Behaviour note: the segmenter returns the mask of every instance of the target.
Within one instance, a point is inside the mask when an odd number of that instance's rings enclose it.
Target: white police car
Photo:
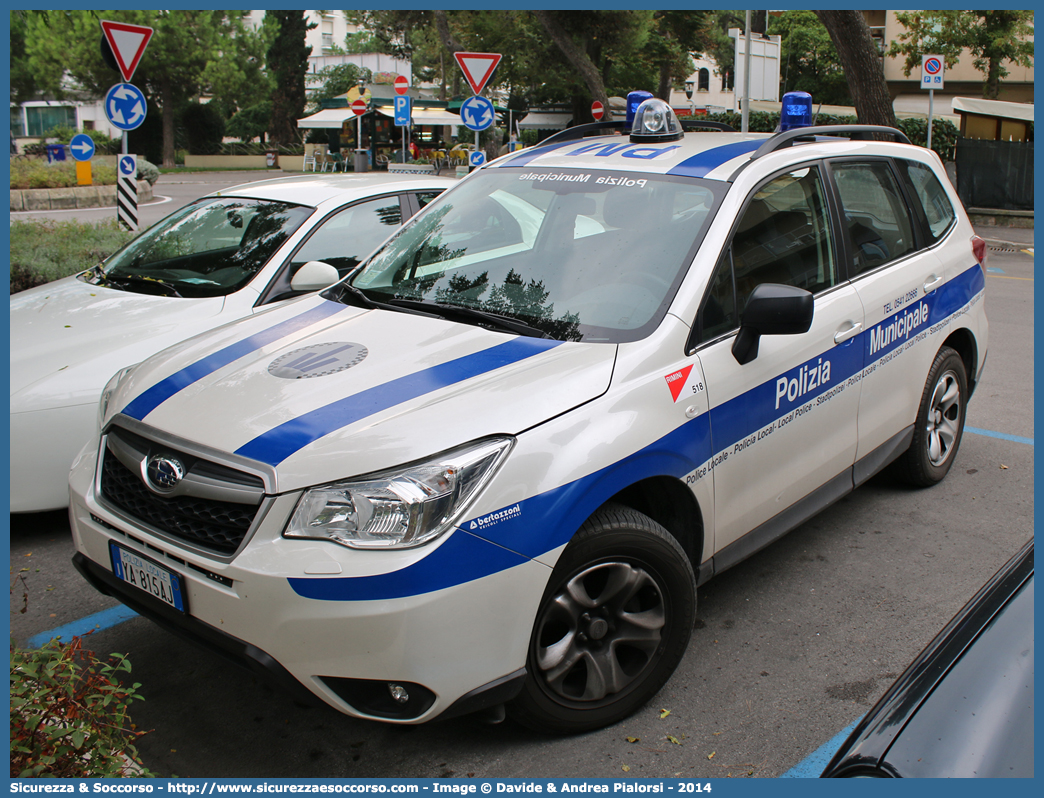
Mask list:
[[[667,105],[651,99],[638,108],[631,134],[583,138],[583,128],[493,162],[438,198],[338,286],[185,342],[117,375],[103,393],[98,441],[82,452],[70,477],[77,568],[96,586],[166,625],[356,716],[411,724],[506,704],[516,718],[537,729],[560,732],[595,728],[625,718],[661,688],[682,658],[694,624],[697,585],[758,550],[889,465],[917,486],[941,481],[957,456],[967,405],[986,360],[983,250],[936,156],[883,127],[796,129],[774,135],[682,131]]]

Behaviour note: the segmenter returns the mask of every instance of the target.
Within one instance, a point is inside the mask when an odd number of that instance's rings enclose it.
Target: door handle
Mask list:
[[[942,277],[933,274],[928,277],[923,286],[925,293],[929,293],[942,279]]]
[[[849,326],[846,328],[835,333],[834,340],[835,344],[840,344],[850,339],[859,333],[862,328],[862,324],[857,322],[849,322]]]

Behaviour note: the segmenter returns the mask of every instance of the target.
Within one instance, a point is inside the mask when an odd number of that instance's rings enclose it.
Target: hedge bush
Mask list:
[[[69,144],[73,136],[83,133],[91,138],[95,146],[96,154],[115,154],[119,152],[122,142],[121,138],[112,138],[102,131],[96,130],[88,130],[78,131],[72,127],[58,126],[46,132],[44,137],[56,139],[58,143]]]
[[[956,142],[959,133],[958,128],[947,119],[934,118],[932,125],[932,150],[936,152],[943,161],[953,161]],[[906,118],[897,120],[896,127],[904,133],[914,145],[924,147],[927,143],[927,120],[923,118]],[[774,132],[779,123],[780,114],[776,112],[764,112],[750,111],[747,129],[751,132]],[[858,118],[854,116],[837,116],[820,114],[815,117],[816,126],[858,124]],[[742,118],[740,113],[732,112],[707,114],[705,119],[729,124],[737,131],[741,129]]]
[[[77,187],[78,183],[75,163],[69,162],[49,164],[44,159],[24,159],[20,158],[10,161],[10,190]],[[114,166],[98,163],[92,163],[92,184],[97,185],[115,185],[117,181],[117,172]],[[143,158],[139,158],[137,176],[141,180],[146,180],[153,186],[160,174],[157,167]]]
[[[133,238],[134,234],[124,230],[113,220],[97,224],[74,221],[15,221],[10,224],[10,290],[12,294],[84,271],[95,266]]]

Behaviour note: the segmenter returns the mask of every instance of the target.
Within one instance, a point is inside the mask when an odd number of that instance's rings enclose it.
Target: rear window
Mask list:
[[[932,169],[920,163],[906,162],[907,173],[916,195],[920,201],[925,213],[932,243],[939,240],[954,222],[955,218],[954,210],[943,187]]]

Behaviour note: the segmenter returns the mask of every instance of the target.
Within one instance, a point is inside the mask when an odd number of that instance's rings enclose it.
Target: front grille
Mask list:
[[[243,504],[184,495],[169,498],[156,495],[143,484],[140,476],[128,468],[107,448],[103,459],[101,479],[101,492],[109,502],[140,521],[171,536],[222,555],[232,555],[238,548],[249,530],[259,508],[259,504]],[[198,460],[194,468],[206,471],[208,464]],[[256,480],[249,475],[239,474],[246,480]]]

